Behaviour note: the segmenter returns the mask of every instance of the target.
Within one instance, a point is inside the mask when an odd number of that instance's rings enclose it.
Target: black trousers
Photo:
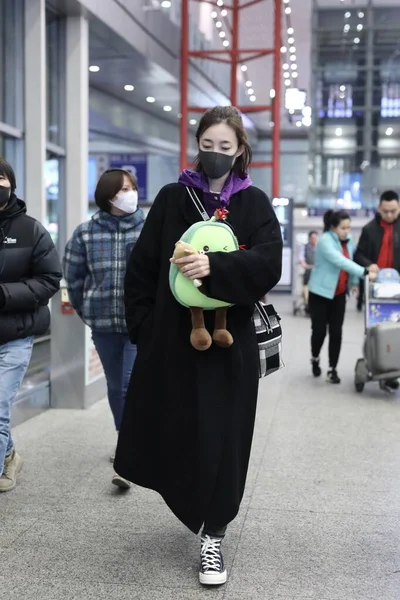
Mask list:
[[[338,362],[341,348],[342,336],[342,329],[344,320],[346,304],[346,294],[336,296],[331,300],[310,292],[309,297],[309,307],[312,325],[311,348],[313,358],[319,357],[328,329],[329,331],[329,364],[331,369],[336,369]]]

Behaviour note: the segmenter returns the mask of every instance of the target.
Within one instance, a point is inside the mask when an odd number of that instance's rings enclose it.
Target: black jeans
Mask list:
[[[312,325],[311,349],[313,358],[319,357],[326,335],[329,328],[329,364],[331,369],[336,369],[338,362],[341,348],[342,336],[342,328],[345,314],[346,302],[346,294],[336,296],[331,300],[310,292],[309,297],[309,307]]]

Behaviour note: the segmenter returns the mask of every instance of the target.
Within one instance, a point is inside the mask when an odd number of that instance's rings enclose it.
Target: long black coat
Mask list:
[[[173,512],[188,528],[197,533],[206,519],[221,526],[229,523],[237,515],[244,490],[254,426],[258,388],[258,352],[254,329],[251,319],[254,303],[274,287],[280,278],[281,270],[282,243],[280,227],[270,202],[262,191],[252,186],[231,197],[228,221],[232,224],[239,241],[247,249],[230,253],[218,252],[209,254],[211,275],[203,280],[210,296],[234,304],[228,311],[228,328],[234,338],[234,345],[227,349],[212,346],[208,351],[198,352],[190,344],[191,319],[189,311],[175,300],[169,288],[168,277],[171,257],[176,243],[189,226],[202,219],[181,184],[170,184],[161,190],[150,211],[140,237],[130,257],[125,282],[126,317],[131,341],[138,345],[138,353],[126,400],[125,412],[119,438],[115,463],[116,472],[136,484],[158,491]],[[207,328],[212,332],[214,316],[213,311],[205,311]]]
[[[384,231],[381,225],[381,218],[378,213],[374,219],[365,225],[362,231],[354,257],[354,260],[362,266],[366,267],[377,262],[380,252],[382,244]],[[394,222],[393,243],[393,265],[400,273],[400,217]]]

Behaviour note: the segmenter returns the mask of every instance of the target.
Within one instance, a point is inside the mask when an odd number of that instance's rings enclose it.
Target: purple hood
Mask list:
[[[180,174],[179,182],[183,185],[201,190],[203,193],[203,202],[206,210],[210,217],[214,214],[215,210],[221,207],[228,207],[232,196],[242,190],[246,189],[252,185],[252,181],[247,175],[243,178],[231,173],[226,181],[220,194],[215,194],[210,192],[208,180],[202,172],[198,172],[187,169]]]

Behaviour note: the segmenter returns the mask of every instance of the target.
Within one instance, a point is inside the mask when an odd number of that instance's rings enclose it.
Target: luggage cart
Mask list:
[[[399,337],[400,335],[400,284],[394,284],[398,286],[398,294],[391,286],[391,297],[385,297],[384,292],[384,283],[380,284],[380,293],[376,295],[374,284],[370,282],[368,277],[365,278],[365,303],[364,307],[365,323],[365,335],[363,351],[363,358],[358,359],[355,368],[355,379],[354,377],[355,388],[358,393],[362,393],[366,383],[373,381],[379,382],[381,389],[387,392],[394,391],[383,384],[387,380],[396,379],[400,378],[400,353],[398,361],[399,363],[398,369],[384,372],[378,372],[374,367],[371,349],[371,329],[380,323],[386,323],[399,324]]]

